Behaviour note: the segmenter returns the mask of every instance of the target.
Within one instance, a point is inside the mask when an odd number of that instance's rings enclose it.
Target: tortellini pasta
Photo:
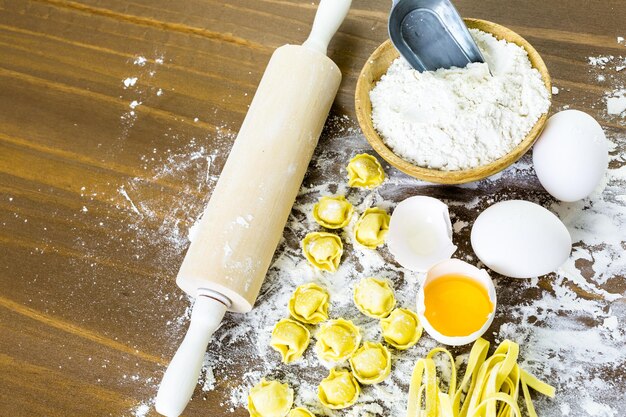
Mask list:
[[[390,216],[382,209],[374,207],[375,208],[368,208],[359,219],[355,227],[355,240],[361,245],[371,249],[375,249],[379,246],[383,245],[389,229]]]
[[[358,309],[364,314],[373,318],[383,318],[388,316],[394,308],[396,304],[394,293],[388,281],[386,280],[374,278],[364,278],[356,286],[354,292],[354,302]]]
[[[286,417],[293,404],[293,391],[287,384],[283,384],[276,381],[268,381],[263,379],[250,390],[248,398],[248,410],[251,417]]]
[[[319,357],[324,360],[329,361],[339,362],[349,358],[358,348],[361,340],[361,335],[359,329],[350,321],[342,319],[337,319],[329,322],[323,326],[317,334],[316,350]]]
[[[301,324],[291,319],[281,319],[275,326],[272,332],[270,346],[281,354],[283,363],[290,363],[300,358],[308,346],[310,341],[310,334],[307,328]]]
[[[336,272],[343,254],[343,244],[339,236],[331,233],[323,232],[313,232],[306,235],[302,242],[302,250],[307,260],[316,268],[329,272]]]
[[[352,187],[357,187],[372,188],[382,184],[385,178],[385,174],[381,165],[374,156],[367,154],[359,154],[351,159],[347,167],[348,175],[348,185]]]
[[[317,324],[328,319],[329,296],[325,289],[313,283],[310,283],[299,286],[294,293],[289,302],[288,308],[292,317],[301,322],[311,324]]]
[[[389,350],[380,343],[369,342],[365,342],[352,356],[349,361],[354,375],[357,380],[364,384],[376,384],[388,377],[391,371],[391,356]]]
[[[338,229],[348,225],[352,217],[354,210],[352,204],[349,203],[344,196],[340,196],[330,197],[326,196],[321,198],[313,208],[313,218],[322,226],[331,229]]]
[[[299,408],[295,408],[289,412],[288,417],[315,417],[313,413],[304,408],[298,407]]]
[[[328,377],[322,380],[318,388],[318,397],[322,404],[331,409],[341,409],[346,408],[354,404],[357,400],[360,393],[360,388],[359,384],[354,377],[349,371],[332,369]]]
[[[392,346],[400,350],[405,350],[416,344],[422,333],[422,326],[415,312],[402,308],[397,308],[388,317],[381,320],[382,333],[384,340]]]

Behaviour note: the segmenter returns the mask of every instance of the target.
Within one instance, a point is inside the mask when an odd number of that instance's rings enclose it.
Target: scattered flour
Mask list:
[[[143,66],[146,64],[147,60],[144,56],[138,56],[133,62],[134,65]]]
[[[621,89],[611,92],[607,99],[607,113],[610,115],[620,115],[626,112],[626,89]],[[626,114],[622,115],[626,117]]]
[[[412,69],[403,58],[396,59],[385,74],[370,93],[374,126],[380,133],[387,144],[400,156],[421,166],[449,171],[469,169],[490,163],[506,154],[521,142],[537,121],[549,108],[549,94],[538,71],[531,67],[526,51],[517,45],[500,40],[482,31],[470,30],[486,60],[486,64],[473,63],[462,69],[455,68],[421,73]]]
[[[524,280],[497,279],[499,302],[497,317],[487,338],[496,343],[507,337],[521,344],[521,362],[525,368],[557,387],[557,399],[538,398],[536,404],[540,416],[586,416],[616,417],[626,391],[623,380],[612,380],[626,359],[626,334],[620,321],[626,315],[623,294],[607,292],[606,285],[611,279],[625,284],[626,262],[620,259],[625,237],[620,231],[626,226],[626,206],[613,197],[622,194],[626,179],[624,172],[613,170],[604,188],[578,206],[557,202],[541,192],[534,201],[550,208],[562,217],[572,232],[576,249],[567,265],[551,278]],[[319,150],[312,164],[324,173],[318,178],[311,178],[303,185],[285,232],[285,240],[278,250],[255,309],[245,316],[231,316],[235,323],[227,324],[216,336],[208,355],[213,356],[217,375],[228,369],[230,363],[245,360],[248,365],[245,374],[232,373],[228,379],[238,378],[243,384],[232,389],[227,403],[235,409],[245,407],[248,389],[263,377],[274,378],[290,384],[296,392],[296,404],[306,406],[319,416],[401,416],[405,414],[407,385],[415,360],[437,344],[425,334],[414,349],[405,352],[393,351],[393,368],[391,378],[378,385],[365,387],[358,403],[348,410],[338,412],[322,408],[316,397],[317,384],[328,372],[329,364],[321,362],[310,348],[302,360],[292,365],[281,365],[278,355],[269,346],[270,333],[275,322],[288,315],[287,302],[296,286],[311,281],[327,287],[331,295],[331,318],[344,317],[354,321],[361,329],[365,340],[381,340],[378,322],[361,315],[352,303],[353,285],[364,276],[380,276],[390,279],[396,291],[399,306],[412,308],[416,291],[422,277],[396,265],[387,250],[370,251],[356,246],[352,237],[355,218],[341,235],[346,245],[346,254],[337,274],[329,275],[314,271],[302,257],[298,245],[300,240],[308,231],[320,229],[310,215],[312,206],[321,195],[345,194],[358,213],[375,204],[390,209],[408,195],[436,193],[436,187],[410,179],[387,166],[389,180],[375,191],[352,190],[345,185],[343,166],[353,153],[367,150],[362,137],[357,135],[340,139],[342,150],[333,146]],[[539,189],[528,157],[498,176],[479,183],[474,196],[457,198],[458,191],[437,195],[451,206],[451,213],[455,221],[455,242],[460,247],[457,256],[471,263],[474,258],[467,242],[475,214],[496,201],[515,197],[515,191],[506,188],[510,181],[533,183]],[[246,346],[254,352],[240,355],[224,354]],[[622,146],[626,146],[626,137],[613,137]],[[622,161],[614,148],[612,161]],[[589,262],[597,266],[587,269],[580,262]],[[468,353],[466,347],[454,350],[459,354]],[[253,360],[242,359],[252,354]]]
[[[468,242],[472,223],[480,211],[497,201],[519,197],[520,188],[525,188],[524,197],[551,209],[563,220],[572,234],[574,245],[572,257],[558,274],[543,279],[523,280],[496,278],[499,302],[496,318],[486,338],[496,343],[507,337],[521,343],[520,363],[528,370],[557,387],[557,397],[553,400],[537,396],[536,406],[540,416],[596,417],[619,417],[625,394],[625,382],[619,370],[626,361],[626,344],[624,295],[610,290],[626,286],[626,260],[623,256],[626,222],[626,161],[623,155],[626,144],[626,135],[607,131],[611,144],[611,168],[604,184],[595,194],[579,203],[567,204],[555,201],[543,191],[535,176],[528,156],[500,174],[478,183],[459,187],[440,187],[416,181],[384,164],[388,179],[380,188],[370,191],[346,187],[345,165],[354,153],[371,152],[362,136],[342,126],[351,122],[342,118],[332,130],[345,132],[339,137],[325,137],[317,150],[254,310],[246,315],[228,313],[222,326],[215,334],[205,358],[196,396],[219,406],[224,415],[244,416],[248,390],[263,377],[278,379],[294,387],[296,405],[308,407],[319,416],[390,417],[404,416],[409,377],[416,360],[438,344],[425,334],[415,347],[405,352],[393,351],[393,367],[391,377],[379,385],[364,387],[362,396],[354,407],[341,412],[324,409],[316,398],[317,383],[328,374],[329,364],[320,362],[311,347],[302,360],[285,366],[269,345],[272,327],[280,319],[288,316],[287,303],[296,285],[313,281],[326,287],[331,295],[331,317],[352,319],[361,329],[365,340],[381,340],[378,322],[362,315],[352,303],[353,285],[364,276],[387,277],[395,287],[399,306],[412,308],[421,276],[396,265],[386,248],[374,251],[355,246],[352,235],[357,215],[368,207],[379,206],[391,211],[398,202],[411,195],[433,195],[449,204],[460,259],[476,263]],[[135,178],[120,188],[120,211],[128,214],[127,224],[138,234],[138,241],[164,248],[164,275],[174,276],[178,265],[166,261],[180,256],[188,244],[192,226],[201,214],[206,200],[192,196],[210,194],[233,137],[226,134],[210,140],[218,145],[210,150],[205,147],[207,139],[192,139],[182,153],[148,154],[142,159],[152,173],[150,179]],[[355,207],[355,217],[341,235],[345,245],[345,254],[338,272],[332,275],[313,270],[301,254],[299,242],[307,232],[320,229],[311,216],[312,207],[320,195],[344,194]],[[184,185],[176,201],[151,193],[151,183],[173,182],[177,179]],[[189,318],[189,307],[182,316],[173,316],[168,327],[172,337],[166,342],[174,348],[180,341]],[[454,348],[453,353],[466,361],[468,347]],[[134,417],[141,417],[149,400],[133,409]],[[126,192],[143,216],[137,215],[121,189]],[[158,376],[149,385],[156,394]],[[172,314],[164,300],[161,312]],[[163,298],[181,296],[176,292]]]
[[[608,116],[623,120],[626,120],[626,72],[623,71],[626,69],[626,56],[604,55],[606,56],[591,56],[587,58],[590,65],[590,70],[595,76],[597,81],[608,84],[611,88],[606,91],[603,98],[605,103]],[[617,37],[617,44],[624,44],[624,37]]]
[[[588,60],[590,65],[595,67],[599,67],[600,69],[604,69],[609,62],[614,59],[614,56],[610,55],[608,56],[589,57]]]
[[[135,85],[138,79],[138,77],[129,77],[125,79],[124,78],[123,83],[126,89]]]
[[[151,86],[144,86],[143,80],[149,79],[153,82],[157,73],[156,68],[164,63],[164,59],[163,55],[159,55],[154,58],[149,59],[142,55],[135,58],[132,62],[133,66],[133,73],[121,81],[126,91],[124,95],[119,97],[122,98],[131,94],[128,109],[120,117],[123,128],[121,138],[127,137],[130,130],[137,121],[138,115],[137,107],[143,104],[143,102],[149,99],[152,93],[156,93],[156,96],[160,96],[164,93],[162,89]]]
[[[268,346],[273,325],[287,314],[287,301],[298,284],[314,281],[326,287],[331,295],[331,316],[354,320],[367,340],[381,340],[378,322],[362,315],[352,304],[352,288],[362,276],[387,277],[395,287],[399,306],[412,308],[421,276],[397,266],[385,247],[374,252],[355,246],[352,236],[357,214],[374,205],[391,210],[398,202],[411,195],[429,195],[442,199],[450,206],[459,258],[476,263],[469,241],[471,226],[478,213],[497,201],[523,197],[551,209],[564,221],[573,236],[574,250],[570,259],[557,274],[540,279],[514,280],[496,277],[499,302],[496,318],[486,338],[495,343],[507,337],[521,343],[520,363],[531,372],[558,387],[556,400],[538,397],[535,405],[540,416],[595,417],[617,417],[623,415],[623,400],[626,395],[626,382],[622,371],[626,358],[626,305],[623,291],[626,286],[626,259],[622,254],[626,241],[626,135],[618,129],[606,130],[611,143],[611,165],[605,183],[589,198],[575,204],[557,202],[542,190],[535,176],[529,155],[499,174],[478,183],[455,187],[440,187],[414,180],[384,164],[389,180],[373,191],[347,188],[345,166],[353,154],[372,151],[347,117],[330,122],[338,136],[325,135],[317,150],[254,310],[246,315],[228,314],[221,328],[215,334],[205,359],[196,395],[220,407],[224,414],[244,416],[248,390],[263,377],[281,380],[294,388],[296,405],[308,407],[319,416],[402,416],[405,412],[408,382],[415,361],[438,344],[425,334],[415,347],[405,352],[393,351],[392,376],[379,385],[365,387],[357,405],[342,412],[324,409],[316,398],[317,383],[328,374],[328,364],[321,363],[310,347],[302,360],[290,365],[280,364],[279,355]],[[154,287],[174,278],[178,265],[171,261],[180,258],[194,233],[190,228],[201,214],[209,192],[214,186],[233,139],[229,132],[209,138],[172,138],[188,144],[177,152],[147,153],[141,159],[146,175],[130,179],[118,188],[116,208],[126,219],[121,225],[136,234],[132,242],[140,248],[136,256],[151,256],[162,270]],[[332,275],[313,270],[301,255],[299,242],[307,232],[320,229],[311,216],[311,208],[321,195],[344,194],[357,210],[353,221],[341,234],[346,251],[338,272]],[[173,299],[192,304],[180,291],[157,294],[153,307],[167,319],[167,344],[174,349],[182,338],[191,308],[186,308],[183,314],[169,308]],[[153,401],[148,399],[129,411],[135,417],[148,416]],[[175,196],[154,192],[154,184],[174,184]],[[142,380],[154,396],[160,375]],[[467,357],[468,347],[452,349],[464,361]],[[87,202],[90,190],[83,190]]]
[[[146,417],[150,411],[151,409],[151,405],[149,404],[139,404],[133,411],[133,417]]]

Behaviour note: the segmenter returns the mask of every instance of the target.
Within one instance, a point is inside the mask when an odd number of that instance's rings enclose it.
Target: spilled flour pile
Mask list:
[[[549,94],[538,71],[532,68],[526,52],[523,48],[472,28],[471,33],[484,56],[486,63],[471,63],[465,68],[440,69],[433,72],[417,72],[402,58],[396,59],[371,92],[372,114],[374,125],[387,145],[398,155],[421,166],[449,171],[470,169],[492,162],[508,153],[523,140],[538,120],[549,109]]]

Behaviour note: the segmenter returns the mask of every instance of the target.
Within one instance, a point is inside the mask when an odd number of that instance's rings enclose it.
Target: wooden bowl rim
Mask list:
[[[371,89],[367,88],[367,73],[372,64],[391,49],[395,52],[395,57],[399,56],[390,40],[386,40],[368,58],[358,78],[355,93],[355,107],[358,121],[367,140],[375,151],[390,164],[406,174],[425,181],[444,184],[460,184],[479,180],[498,173],[520,159],[532,146],[542,131],[547,120],[550,108],[542,115],[524,139],[508,153],[489,164],[466,170],[446,171],[421,167],[407,161],[394,153],[384,142],[375,129],[371,117],[371,104],[369,93]],[[515,32],[499,24],[481,19],[465,18],[464,20],[468,28],[475,28],[490,33],[497,38],[512,42],[524,48],[527,53],[532,66],[539,71],[547,90],[551,106],[552,102],[551,87],[551,80],[547,67],[539,54],[528,41]],[[368,83],[373,86],[386,71],[376,78]]]

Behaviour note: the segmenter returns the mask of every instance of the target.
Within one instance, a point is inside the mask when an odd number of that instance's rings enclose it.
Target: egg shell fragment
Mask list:
[[[533,149],[533,163],[538,178],[545,189],[554,197],[565,202],[572,202],[580,200],[588,196],[597,188],[605,174],[608,167],[608,144],[604,131],[598,122],[591,116],[581,111],[575,110],[566,110],[553,115],[547,122],[544,130]]]
[[[474,342],[486,332],[492,323],[494,318],[497,301],[495,287],[492,280],[487,272],[463,261],[456,259],[450,259],[439,263],[428,270],[425,280],[418,291],[417,300],[417,314],[424,329],[431,337],[440,343],[451,346],[460,346]],[[486,289],[488,295],[493,307],[491,313],[487,318],[483,326],[478,330],[466,336],[446,336],[435,329],[430,323],[426,317],[425,291],[424,290],[427,285],[440,277],[451,274],[458,274],[473,279]]]
[[[452,228],[447,205],[435,198],[423,196],[415,196],[407,199],[398,204],[391,217],[387,239],[388,248],[398,263],[408,269],[418,272],[425,272],[433,265],[443,260],[450,258],[457,248],[452,241]]]
[[[570,234],[565,226],[556,215],[541,206],[527,201],[517,200],[512,200],[497,203],[488,208],[479,215],[472,228],[471,235],[472,248],[480,260],[490,269],[504,276],[515,278],[528,278],[541,276],[554,271],[566,261],[570,255],[572,244]]]

